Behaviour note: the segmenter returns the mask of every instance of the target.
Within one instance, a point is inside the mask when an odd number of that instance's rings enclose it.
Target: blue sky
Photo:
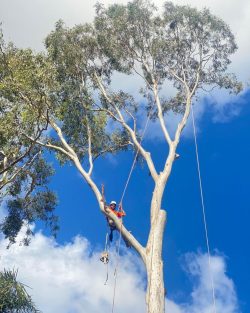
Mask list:
[[[228,278],[232,279],[237,293],[240,310],[229,310],[222,313],[250,313],[250,272],[249,267],[250,259],[249,244],[250,232],[249,227],[250,213],[249,209],[250,111],[249,103],[250,91],[245,91],[241,96],[234,98],[224,97],[224,93],[217,93],[201,101],[196,108],[198,128],[198,141],[211,253],[218,256],[222,267],[219,277],[229,285]],[[51,241],[46,237],[50,234],[38,223],[36,229],[43,229],[44,236],[37,233],[29,252],[17,247],[9,252],[2,251],[2,264],[9,264],[19,268],[21,277],[35,288],[39,276],[28,272],[32,260],[36,255],[42,264],[46,264],[46,274],[59,254],[64,262],[61,266],[64,270],[69,263],[72,277],[83,275],[87,281],[88,271],[82,273],[81,268],[85,266],[94,278],[95,274],[89,266],[94,263],[97,272],[103,274],[97,257],[104,244],[106,229],[105,219],[99,212],[95,198],[74,167],[65,166],[61,169],[51,156],[57,173],[52,179],[50,186],[57,192],[60,202],[56,211],[60,218],[60,229],[56,242]],[[197,253],[196,260],[201,260],[206,250],[204,229],[198,181],[194,142],[190,125],[182,138],[178,151],[181,156],[175,163],[163,200],[163,208],[167,210],[168,220],[164,240],[165,281],[169,298],[178,303],[189,302],[195,290],[199,290],[199,284],[191,271],[185,268],[187,253]],[[75,0],[70,4],[65,0],[59,5],[58,1],[38,2],[37,7],[30,1],[25,2],[14,1],[10,4],[7,0],[0,0],[2,8],[0,15],[7,38],[14,41],[20,46],[31,46],[37,50],[41,49],[41,41],[57,19],[64,18],[70,26],[92,16],[92,3],[85,4],[81,1]],[[135,168],[123,203],[127,215],[125,219],[126,225],[141,242],[145,244],[149,223],[149,206],[153,185],[145,164]],[[245,34],[249,23],[250,6],[245,0],[241,0],[241,5],[227,2],[222,0],[217,1],[209,0],[203,4],[212,8],[230,24],[237,35],[240,48],[234,59],[232,68],[244,82],[249,76],[249,41]],[[94,177],[99,185],[104,182],[107,200],[115,200],[119,202],[133,159],[132,154],[122,153],[114,157],[101,159],[95,164]],[[121,261],[122,267],[120,284],[126,291],[131,284],[134,295],[143,296],[143,288],[137,288],[141,283],[141,276],[130,268],[139,266],[134,255],[125,254]],[[166,145],[157,134],[157,128],[152,124],[147,131],[144,143],[146,148],[150,149],[158,169],[162,165],[167,152]],[[35,295],[37,302],[47,308],[44,313],[56,311],[71,313],[70,309],[63,310],[54,299],[62,299],[67,292],[63,290],[50,302],[50,309],[46,306],[48,301]],[[83,239],[72,242],[73,238],[79,235],[89,240],[89,247]],[[99,312],[92,303],[88,313]],[[72,265],[69,252],[79,263]],[[199,6],[200,1],[192,0],[186,2]],[[131,304],[140,306],[135,298],[131,297]],[[203,266],[201,277],[208,268]],[[84,312],[75,308],[72,312]],[[48,281],[44,281],[44,286],[49,285]],[[44,295],[49,296],[44,287]],[[181,312],[173,309],[171,313]],[[236,9],[239,19],[235,18]],[[74,266],[80,270],[74,272]],[[77,297],[76,291],[71,297]],[[18,10],[24,14],[17,15]],[[228,293],[233,292],[230,286]],[[4,246],[0,239],[0,247]],[[194,308],[188,312],[196,312]],[[224,9],[226,2],[228,9]]]

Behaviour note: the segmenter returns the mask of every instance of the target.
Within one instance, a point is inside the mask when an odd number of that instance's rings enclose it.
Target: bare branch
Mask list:
[[[153,89],[155,100],[157,106],[158,112],[158,116],[163,133],[167,142],[169,146],[171,145],[172,141],[170,137],[169,133],[166,127],[162,111],[162,108],[159,97],[157,85],[155,81],[154,82]]]
[[[63,147],[58,146],[48,143],[44,143],[31,137],[26,134],[23,134],[26,138],[39,145],[42,146],[56,150],[61,152],[71,158],[72,158],[72,156],[69,152],[62,148]]]
[[[187,92],[186,105],[186,107],[185,112],[181,121],[178,125],[175,135],[175,140],[174,140],[176,147],[179,142],[180,138],[180,136],[185,126],[188,119],[190,113],[190,109],[192,104],[191,101],[192,97],[194,94],[198,85],[200,76],[200,65],[199,68],[197,70],[196,80],[194,86],[192,90]],[[186,90],[189,90],[187,84],[185,84]]]
[[[31,141],[34,143],[34,144],[32,144],[30,146],[23,154],[13,161],[1,171],[0,170],[0,175],[4,173],[4,172],[9,170],[11,168],[16,164],[22,160],[30,153],[34,146],[34,145],[35,144],[37,140],[41,135],[44,130],[47,130],[47,125],[48,127],[47,123],[46,126],[40,130],[39,131],[39,132],[35,139]],[[26,134],[25,136],[27,137]]]
[[[63,135],[61,128],[53,121],[50,118],[50,124],[56,132],[58,136],[61,141],[67,152],[67,156],[69,153],[71,156],[75,156],[76,154],[75,152],[70,146],[67,142]]]
[[[154,96],[158,111],[158,116],[163,133],[166,140],[169,146],[171,145],[172,141],[170,137],[169,133],[166,127],[163,115],[162,108],[158,92],[158,86],[156,80],[153,76],[151,72],[147,63],[148,62],[143,61],[143,64],[148,74],[151,78],[153,82],[153,90]]]
[[[105,112],[111,117],[115,120],[120,123],[122,123],[122,121],[116,116],[115,115],[113,112],[105,108],[102,108],[98,106],[97,105],[98,109],[92,109],[92,111],[101,112]]]
[[[149,89],[152,89],[151,85],[149,83],[142,74],[140,74],[138,70],[137,71],[134,65],[133,68],[133,69],[136,74],[142,78]]]
[[[173,76],[179,81],[185,85],[185,80],[178,76],[173,70],[169,69],[170,74]]]
[[[88,141],[88,147],[89,163],[90,168],[89,166],[89,168],[88,175],[91,176],[93,169],[93,164],[92,147],[92,137],[91,130],[87,119],[87,125]]]
[[[126,109],[125,108],[125,112],[132,118],[133,122],[133,126],[134,125],[133,127],[135,132],[136,130],[136,120],[133,114]]]
[[[187,122],[189,116],[192,103],[191,101],[199,82],[200,72],[200,65],[198,69],[197,70],[196,80],[193,89],[190,91],[188,86],[186,82],[184,82],[187,95],[185,109],[185,111],[182,119],[178,125],[177,128],[175,135],[175,139],[174,140],[170,146],[169,154],[165,163],[164,169],[162,173],[164,182],[166,183],[171,172],[173,163],[176,157],[176,149],[178,145],[180,138],[182,132]]]
[[[22,171],[27,167],[29,167],[34,162],[37,157],[41,152],[40,151],[34,155],[30,160],[31,161],[27,162],[24,164],[19,168],[18,167],[17,171],[9,178],[7,180],[5,176],[6,181],[3,180],[5,179],[1,179],[0,184],[0,190],[4,188],[5,186],[14,181],[14,180],[17,176]],[[6,171],[6,175],[7,177],[7,173]]]
[[[3,176],[1,180],[1,182],[4,181],[7,175],[7,171],[9,171],[5,168],[7,168],[7,165],[8,159],[6,155],[4,155],[3,164],[3,169],[2,173],[3,171]]]
[[[156,171],[155,167],[149,152],[145,151],[144,149],[137,139],[135,131],[131,129],[131,128],[125,121],[123,116],[121,112],[118,108],[117,106],[114,106],[112,101],[108,95],[102,83],[97,75],[95,74],[100,89],[102,93],[105,98],[116,111],[119,117],[119,119],[116,118],[122,125],[127,131],[129,134],[136,147],[144,158],[147,163],[149,169],[152,177],[155,181],[157,179],[158,175]]]
[[[93,158],[93,162],[94,161],[99,157],[104,154],[108,152],[112,153],[113,152],[117,151],[117,148],[116,147],[112,148],[113,147],[108,147],[108,148],[101,151]],[[132,142],[128,141],[127,143],[121,144],[119,145],[119,149],[120,148],[130,145],[134,146]]]
[[[125,121],[119,109],[117,107],[115,108],[121,120],[122,120],[122,124],[126,130],[127,130],[131,137],[136,147],[140,153],[144,158],[147,163],[148,167],[150,171],[151,175],[156,182],[158,175],[155,168],[154,164],[151,157],[150,153],[145,150],[144,149],[139,141],[138,140],[135,131],[134,132]]]

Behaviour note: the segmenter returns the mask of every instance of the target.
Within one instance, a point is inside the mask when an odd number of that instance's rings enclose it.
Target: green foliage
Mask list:
[[[7,202],[6,207],[8,214],[0,225],[0,230],[4,233],[5,237],[9,239],[10,243],[14,243],[19,232],[23,225],[26,225],[26,235],[22,242],[26,245],[28,245],[32,234],[29,225],[37,220],[44,221],[51,230],[52,234],[55,236],[58,229],[58,219],[53,212],[57,203],[57,199],[54,193],[49,190],[46,186],[48,179],[54,172],[49,164],[47,164],[43,158],[40,157],[35,159],[32,165],[27,167],[5,188],[5,192],[9,195],[9,199]]]
[[[78,154],[79,158],[84,158],[88,149],[88,126],[90,129],[92,140],[92,149],[93,157],[96,158],[107,151],[115,151],[126,146],[127,136],[123,133],[116,129],[116,136],[111,136],[107,130],[108,120],[108,116],[100,109],[97,91],[96,83],[94,74],[97,74],[109,84],[112,71],[111,73],[111,68],[105,57],[101,52],[95,37],[95,31],[92,25],[86,24],[82,25],[78,25],[69,30],[60,20],[56,25],[55,30],[47,37],[45,41],[48,53],[49,60],[53,63],[57,72],[57,77],[60,87],[54,100],[56,118],[61,122],[62,130],[66,137],[68,142]],[[117,138],[119,132],[120,137],[118,141],[112,139]]]
[[[56,196],[48,189],[47,185],[50,177],[54,172],[50,165],[48,165],[43,157],[43,148],[31,141],[28,136],[39,139],[48,128],[47,113],[48,115],[48,106],[45,99],[51,95],[52,85],[56,88],[55,80],[53,80],[53,69],[43,54],[35,54],[29,49],[18,49],[12,44],[6,45],[1,36],[0,47],[0,154],[0,202],[7,197],[6,205],[5,206],[9,214],[0,224],[0,229],[12,244],[24,223],[28,225],[32,222],[39,219],[45,222],[51,228],[53,235],[57,229],[57,219],[52,212],[56,205]],[[27,225],[27,232],[23,243],[28,244],[31,232]]]
[[[27,292],[24,285],[17,281],[17,271],[8,271],[4,270],[6,271],[0,272],[0,312],[5,313],[36,313],[40,312],[36,308],[31,298]]]

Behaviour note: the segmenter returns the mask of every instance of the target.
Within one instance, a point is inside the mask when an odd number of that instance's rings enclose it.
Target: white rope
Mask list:
[[[121,226],[119,232],[119,237],[118,241],[117,254],[116,256],[117,260],[115,269],[114,274],[115,278],[114,285],[113,297],[112,306],[112,313],[114,312],[115,302],[116,291],[117,279],[118,272],[119,258],[120,249],[121,237],[122,222],[123,222],[121,217]],[[137,157],[139,153],[139,149],[138,147],[131,167],[123,192],[119,204],[120,205],[122,205],[122,202],[129,184],[132,174],[133,171],[136,163]],[[142,133],[141,139],[139,143],[140,146],[142,142],[147,129],[150,118],[151,112],[152,109],[151,109],[148,115],[143,132]]]
[[[116,261],[116,265],[114,273],[114,278],[115,276],[114,283],[113,298],[112,303],[112,313],[114,312],[115,305],[116,289],[117,282],[118,268],[120,256],[120,249],[121,237],[121,233],[122,223],[121,225],[120,232],[118,241],[117,250]]]
[[[206,214],[203,191],[201,174],[199,157],[197,140],[196,127],[195,122],[193,108],[191,104],[191,112],[193,128],[195,147],[196,154],[197,168],[198,172],[199,184],[201,200],[202,212],[203,216],[203,220],[205,232],[207,251],[208,255],[209,267],[211,282],[212,289],[213,305],[214,313],[216,313],[216,303],[215,292],[213,275],[211,265],[211,260],[210,247],[208,233],[208,229],[207,225]]]
[[[122,204],[123,199],[125,195],[128,185],[132,175],[132,173],[134,169],[136,163],[137,157],[139,153],[139,148],[138,148],[136,153],[130,170],[125,186],[121,197],[120,204]],[[140,146],[141,144],[143,139],[148,126],[148,125],[150,118],[150,113],[149,113],[142,135],[141,139],[139,143]]]
[[[106,235],[105,240],[104,251],[107,251],[108,249],[108,238],[109,234],[108,233],[108,229]]]
[[[108,262],[106,264],[106,279],[104,283],[104,285],[107,285],[108,280],[109,276],[109,259]],[[109,255],[109,248],[108,241],[108,237],[109,235],[107,230],[105,245],[105,247],[104,251],[108,253],[108,257]]]

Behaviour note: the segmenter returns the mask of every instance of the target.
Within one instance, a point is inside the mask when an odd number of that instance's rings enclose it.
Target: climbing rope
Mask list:
[[[196,128],[194,114],[192,104],[191,107],[191,111],[193,130],[196,156],[197,166],[198,175],[199,181],[199,185],[201,201],[203,220],[205,232],[206,242],[208,257],[210,275],[211,281],[212,291],[213,303],[214,313],[216,313],[216,303],[215,292],[213,275],[211,265],[211,260],[210,247],[208,234],[208,230],[206,217],[206,213],[205,206],[203,189],[202,184],[202,179],[201,174],[199,157],[197,139]]]
[[[120,227],[120,232],[118,241],[117,250],[116,261],[116,265],[114,273],[114,288],[113,292],[112,307],[112,313],[114,312],[115,303],[116,291],[117,282],[118,268],[120,256],[120,251],[121,235],[121,229]],[[122,223],[121,226],[122,228]]]
[[[139,153],[139,148],[138,148],[135,155],[130,171],[124,188],[120,201],[120,205],[122,205],[123,199],[127,190],[127,188],[129,184],[132,174],[133,171],[136,163],[137,157]],[[150,119],[151,111],[150,111],[147,119],[145,125],[140,142],[138,143],[141,145],[143,139],[148,126],[148,125]]]
[[[108,229],[107,231],[105,245],[105,249],[103,250],[107,253],[106,258],[107,256],[106,263],[106,279],[104,283],[104,285],[106,285],[108,281],[109,275],[109,251],[108,238],[109,234],[108,233]],[[105,265],[105,262],[104,263]]]
[[[110,246],[108,238],[109,238],[109,227],[107,222],[107,230],[105,239],[104,250],[101,255],[100,260],[102,262],[106,265],[106,279],[104,283],[104,285],[107,285],[108,280],[109,276],[109,250]],[[104,206],[105,204],[104,186],[104,185],[102,183],[102,201],[104,202]]]
[[[112,313],[114,312],[115,302],[116,291],[117,281],[118,270],[120,255],[120,254],[121,232],[123,223],[123,220],[121,216],[121,224],[119,232],[119,236],[117,250],[116,260],[116,264],[114,274],[115,279],[114,282],[114,287],[112,305]],[[134,168],[136,163],[137,157],[139,153],[139,149],[138,147],[131,167],[123,192],[119,203],[119,207],[122,207],[122,203],[129,184]],[[142,142],[145,134],[148,127],[149,122],[151,115],[152,107],[149,113],[143,130],[142,134],[139,144],[140,146]]]

